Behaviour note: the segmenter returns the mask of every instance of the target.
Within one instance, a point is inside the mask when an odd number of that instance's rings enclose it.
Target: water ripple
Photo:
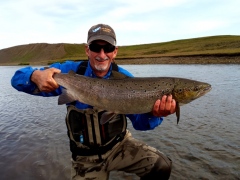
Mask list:
[[[181,107],[181,117],[178,126],[176,123],[176,115],[167,116],[161,125],[152,131],[143,132],[134,130],[130,122],[128,126],[134,137],[141,140],[158,149],[168,156],[173,160],[172,180],[179,179],[239,179],[240,159],[240,140],[239,102],[240,96],[239,92],[240,84],[240,75],[239,66],[230,66],[214,65],[210,66],[192,65],[190,67],[186,65],[157,65],[137,66],[124,66],[134,74],[140,76],[174,76],[183,77],[205,81],[211,83],[213,87],[212,91],[203,97],[191,103]],[[38,180],[45,179],[69,179],[70,175],[71,160],[65,122],[65,115],[66,111],[65,106],[57,106],[57,97],[49,98],[37,97],[18,92],[11,87],[10,82],[11,77],[18,67],[0,67],[0,74],[1,78],[0,85],[0,115],[1,119],[0,124],[0,171],[1,179],[34,179]],[[110,180],[119,179],[139,179],[135,175],[119,172],[111,172]],[[180,67],[183,71],[178,71]]]

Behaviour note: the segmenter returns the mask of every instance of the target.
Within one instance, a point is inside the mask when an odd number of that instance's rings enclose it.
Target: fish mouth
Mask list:
[[[212,89],[211,85],[209,85],[203,89],[200,93],[201,96],[205,94],[211,90]]]
[[[211,90],[212,88],[210,84],[209,86],[208,86],[203,90],[206,91],[207,91],[207,92]]]

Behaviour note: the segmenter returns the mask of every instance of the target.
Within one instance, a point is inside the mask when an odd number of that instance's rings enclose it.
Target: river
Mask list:
[[[187,179],[220,179],[224,180],[231,179],[240,179],[240,114],[239,110],[240,104],[240,65],[121,65],[135,76],[167,76],[180,77],[207,82],[212,85],[212,90],[204,96],[188,104],[181,107],[181,116],[179,124],[176,123],[176,115],[169,115],[160,126],[151,131],[137,131],[133,129],[131,123],[128,124],[128,128],[132,133],[135,138],[140,139],[155,147],[171,158],[173,162],[173,167],[170,180]],[[16,70],[21,67],[7,66],[0,66],[0,175],[0,179],[37,180],[53,179],[64,180],[70,178],[71,157],[65,122],[64,118],[66,113],[65,105],[57,106],[57,97],[44,98],[25,94],[17,91],[11,87],[10,80]],[[134,175],[117,172],[112,172],[109,180],[132,179],[140,179]]]

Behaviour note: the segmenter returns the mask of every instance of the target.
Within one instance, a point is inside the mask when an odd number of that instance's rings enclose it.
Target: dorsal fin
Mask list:
[[[112,73],[109,79],[124,79],[129,78],[129,77],[123,74],[116,71],[112,71]]]
[[[72,70],[71,70],[67,73],[70,75],[76,75],[76,73]]]

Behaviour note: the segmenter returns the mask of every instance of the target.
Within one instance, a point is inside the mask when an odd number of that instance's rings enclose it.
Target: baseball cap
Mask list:
[[[103,24],[98,24],[93,26],[89,29],[88,34],[87,43],[90,44],[91,44],[92,41],[97,40],[102,40],[106,41],[111,44],[115,46],[116,46],[116,36],[114,31],[109,25]]]

